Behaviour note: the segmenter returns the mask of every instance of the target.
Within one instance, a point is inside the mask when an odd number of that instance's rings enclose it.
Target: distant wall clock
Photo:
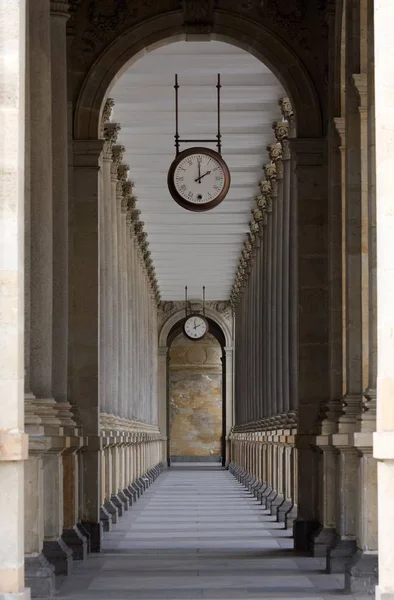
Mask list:
[[[193,147],[179,153],[171,164],[168,174],[168,188],[175,201],[185,209],[196,212],[208,211],[221,203],[228,193],[231,181],[230,172],[226,163],[218,152],[204,147]]]
[[[200,314],[192,314],[187,317],[184,323],[184,332],[186,336],[190,339],[194,341],[200,340],[205,337],[209,329],[208,323],[204,316]]]

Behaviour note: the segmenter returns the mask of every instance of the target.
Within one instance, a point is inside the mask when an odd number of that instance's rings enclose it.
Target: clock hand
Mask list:
[[[211,171],[207,171],[206,173],[194,180],[197,182],[197,180],[200,184],[202,178],[211,173]]]
[[[201,183],[201,161],[198,161],[198,182]]]

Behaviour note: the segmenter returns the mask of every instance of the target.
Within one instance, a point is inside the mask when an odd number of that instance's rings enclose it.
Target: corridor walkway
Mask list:
[[[290,533],[274,522],[229,472],[216,465],[204,465],[178,464],[162,474],[139,501],[105,537],[104,552],[90,556],[60,587],[58,598],[71,600],[98,600],[237,599],[295,599],[324,600],[343,597],[343,577],[323,574],[323,561],[293,554]]]

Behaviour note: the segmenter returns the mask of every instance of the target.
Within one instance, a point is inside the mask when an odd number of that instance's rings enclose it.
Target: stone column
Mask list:
[[[266,390],[267,396],[267,417],[271,417],[274,411],[273,400],[273,372],[274,374],[273,365],[272,338],[272,281],[273,268],[272,239],[272,196],[270,193],[267,197],[267,211],[268,215],[267,226],[267,273],[266,296],[267,315],[266,318],[266,339],[267,361],[267,369],[266,374],[267,386]]]
[[[0,460],[0,528],[1,532],[0,549],[0,599],[5,600],[27,600],[30,596],[29,590],[25,589],[23,548],[24,530],[23,524],[24,512],[23,490],[24,470],[23,461],[27,459],[28,441],[23,429],[23,375],[24,270],[23,266],[24,256],[24,129],[25,107],[23,76],[25,72],[25,4],[22,0],[11,3],[3,3],[0,10],[0,51],[3,74],[1,85],[2,99],[0,110],[3,137],[8,143],[2,144],[0,170],[1,185],[0,198],[1,209],[0,224],[0,285],[2,292],[0,298],[0,344],[2,351],[0,414],[1,447]]]
[[[99,317],[100,331],[100,413],[113,414],[112,403],[112,345],[113,311],[110,280],[111,266],[111,215],[112,197],[111,180],[112,148],[117,138],[120,127],[117,123],[105,123],[103,134],[105,141],[102,162],[101,180],[102,190],[99,207],[99,245],[100,275],[99,279],[100,291],[100,313]]]
[[[262,417],[267,417],[269,413],[268,410],[268,361],[269,357],[268,336],[268,317],[267,319],[268,304],[267,300],[268,296],[268,271],[269,267],[268,260],[268,244],[267,221],[267,209],[266,200],[261,194],[257,201],[258,206],[262,212],[262,299],[262,307],[261,305],[262,315],[262,370],[263,390],[262,388],[263,398]]]
[[[357,549],[356,537],[357,533],[357,507],[359,464],[358,453],[354,446],[353,434],[358,428],[358,421],[361,411],[363,388],[364,355],[363,342],[368,346],[363,319],[363,289],[364,253],[368,245],[363,243],[363,198],[361,182],[361,150],[359,101],[354,86],[347,85],[345,99],[345,133],[346,137],[345,168],[346,201],[345,206],[345,258],[346,280],[345,284],[346,354],[346,387],[343,402],[343,413],[338,420],[338,433],[333,435],[333,444],[340,451],[339,464],[339,493],[337,511],[337,541],[328,554],[327,565],[329,572],[344,572],[348,561],[355,553]],[[359,7],[357,2],[349,1],[345,6],[346,32],[346,79],[351,77],[354,68],[359,68],[360,50],[360,42]]]
[[[98,380],[99,376],[99,333],[98,329],[99,319],[97,298],[99,294],[99,261],[98,257],[99,235],[99,221],[98,208],[101,202],[100,178],[101,156],[104,144],[104,140],[75,140],[74,145],[74,200],[72,220],[72,250],[70,276],[70,287],[72,291],[70,301],[70,390],[72,403],[78,407],[85,436],[87,436],[87,447],[83,454],[81,519],[90,536],[92,553],[99,551],[101,546],[100,506],[101,502],[100,451],[101,451]]]
[[[109,267],[109,276],[108,283],[110,291],[110,295],[109,299],[112,313],[111,350],[111,396],[110,400],[111,404],[111,414],[120,415],[119,392],[120,388],[119,365],[120,348],[119,331],[119,323],[121,319],[118,292],[119,268],[119,256],[120,252],[119,245],[117,194],[118,176],[118,168],[121,162],[124,151],[124,146],[115,145],[112,149],[111,182],[110,221],[110,244]]]
[[[133,278],[131,270],[132,260],[132,241],[131,237],[132,223],[132,212],[135,207],[135,201],[132,194],[133,187],[130,181],[128,186],[124,187],[124,192],[127,199],[126,231],[127,267],[127,306],[126,308],[128,317],[127,354],[127,415],[128,420],[132,418],[132,406],[133,384],[133,370],[132,372],[133,346],[134,341],[133,334],[133,321],[132,317],[133,303]],[[131,458],[131,446],[129,446],[129,455]],[[130,485],[131,479],[128,483]]]
[[[55,574],[67,575],[71,573],[73,564],[72,551],[64,542],[61,537],[63,532],[63,477],[62,452],[65,448],[64,444],[65,440],[63,436],[59,435],[51,439],[51,448],[43,455],[44,491],[44,539],[43,550],[44,554],[48,560],[55,568]]]
[[[68,345],[68,129],[66,39],[66,25],[68,17],[68,0],[50,0],[50,28],[51,85],[52,113],[56,117],[52,119],[52,173],[53,221],[53,332],[52,387],[53,395],[56,401],[67,401]]]
[[[274,310],[275,318],[274,324],[275,330],[275,361],[276,397],[276,415],[283,415],[284,410],[283,405],[283,381],[282,362],[283,358],[282,337],[282,329],[283,325],[282,316],[282,309],[283,267],[282,263],[283,259],[283,177],[282,148],[280,142],[270,146],[270,157],[276,168],[277,194],[273,211],[274,221],[274,252],[275,258],[274,262],[275,268]],[[280,425],[280,419],[277,419],[277,425]],[[278,453],[282,450],[277,448]]]
[[[52,131],[51,108],[51,66],[48,58],[51,52],[50,43],[50,0],[39,0],[29,4],[28,24],[29,28],[30,111],[30,137],[31,153],[30,160],[31,202],[32,209],[31,214],[31,318],[30,374],[32,391],[37,398],[48,399],[52,398],[52,363],[53,275],[53,219],[52,196]]]
[[[378,558],[377,553],[378,541],[377,470],[377,463],[372,454],[372,433],[376,427],[376,373],[377,351],[376,294],[376,245],[375,134],[374,78],[373,25],[373,0],[370,0],[367,8],[363,6],[360,17],[367,33],[361,38],[361,51],[362,55],[361,68],[365,73],[353,75],[353,80],[359,96],[361,164],[362,246],[363,257],[362,265],[363,293],[362,297],[364,366],[363,383],[367,387],[364,393],[363,408],[359,422],[359,432],[354,433],[354,444],[360,453],[359,478],[359,503],[357,533],[357,553],[347,566],[345,577],[346,587],[353,593],[372,592],[377,582],[378,568]]]
[[[374,38],[375,50],[375,96],[376,118],[376,195],[377,217],[377,315],[378,335],[377,388],[377,431],[374,435],[374,456],[378,461],[378,510],[379,584],[376,589],[376,600],[394,600],[394,523],[391,517],[391,499],[394,492],[394,425],[393,402],[394,376],[393,364],[394,348],[394,338],[392,333],[394,328],[394,247],[393,182],[394,160],[392,151],[394,136],[394,126],[392,121],[394,80],[392,67],[394,59],[394,42],[392,28],[394,16],[394,5],[383,0],[375,0],[374,13],[375,34]]]
[[[310,550],[310,537],[318,527],[318,503],[316,495],[318,474],[316,452],[311,448],[314,441],[313,431],[317,432],[319,411],[322,403],[327,401],[329,387],[328,360],[328,286],[327,171],[325,165],[325,148],[324,141],[320,139],[294,139],[290,141],[295,160],[298,189],[297,215],[298,303],[298,402],[299,406],[298,429],[296,441],[299,464],[303,466],[298,471],[298,517],[294,524],[295,547],[300,550]],[[321,277],[316,280],[315,272],[321,273]]]
[[[231,430],[234,424],[233,419],[233,377],[234,379],[233,370],[233,347],[224,347],[225,357],[225,371],[226,411],[226,450],[226,460],[228,464],[231,457],[230,444],[229,438]]]
[[[89,546],[88,540],[82,533],[77,525],[79,518],[79,479],[81,474],[79,472],[79,457],[76,452],[80,449],[80,440],[75,436],[73,439],[74,443],[67,448],[63,455],[63,483],[64,505],[64,526],[62,538],[66,544],[73,552],[73,560],[84,560],[87,555]]]

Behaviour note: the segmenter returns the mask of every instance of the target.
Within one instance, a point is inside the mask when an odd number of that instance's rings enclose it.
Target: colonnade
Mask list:
[[[157,424],[157,287],[145,235],[136,208],[127,166],[121,162],[122,150],[103,127],[108,110],[104,111],[102,138],[70,146],[66,52],[66,27],[69,5],[66,1],[39,0],[28,5],[26,36],[26,99],[21,85],[13,93],[14,128],[8,138],[17,140],[13,156],[15,173],[14,209],[19,220],[13,224],[14,256],[18,257],[15,305],[25,310],[14,324],[12,377],[18,414],[6,407],[3,412],[10,415],[9,431],[23,432],[23,414],[28,440],[23,433],[13,434],[13,460],[25,458],[24,484],[22,462],[16,462],[17,469],[12,475],[25,502],[19,497],[18,529],[9,537],[18,545],[17,564],[3,557],[8,572],[0,577],[0,593],[23,593],[25,579],[33,597],[51,597],[55,591],[55,575],[72,573],[74,561],[84,559],[89,551],[95,552],[101,549],[102,529],[109,526],[107,504],[117,515],[135,500],[160,472],[165,444]],[[19,48],[20,69],[24,63],[24,6],[22,2],[2,18],[11,20],[16,28],[2,34],[9,48]],[[7,58],[16,70],[14,80],[22,83],[25,72],[18,72],[12,56]],[[22,342],[24,341],[24,412],[20,388],[23,378]],[[9,239],[5,228],[3,240]],[[9,490],[18,491],[13,483]]]
[[[321,156],[315,163],[314,176],[305,160],[309,140],[290,139],[290,161],[281,139],[282,148],[271,146],[271,164],[264,167],[266,178],[260,185],[263,195],[269,190],[269,202],[258,199],[254,217],[260,228],[252,223],[250,236],[246,244],[233,297],[236,304],[236,379],[237,424],[232,435],[235,455],[234,470],[247,481],[254,481],[256,491],[264,487],[272,500],[272,488],[282,504],[288,493],[284,481],[293,482],[292,506],[298,509],[294,525],[295,547],[326,558],[328,572],[345,572],[347,588],[354,593],[375,589],[378,572],[377,547],[377,467],[373,452],[372,433],[376,427],[376,388],[377,366],[376,326],[376,230],[374,70],[374,47],[373,4],[348,1],[339,15],[333,9],[328,15],[331,48],[329,110],[332,117],[327,143],[321,146],[321,154],[328,153],[327,172]],[[316,366],[320,384],[304,377],[305,358],[311,359],[311,352],[320,353],[321,361]],[[302,222],[301,213],[308,175],[310,189],[315,195],[309,207],[309,221]],[[296,467],[283,450],[288,444],[284,430],[292,441]],[[312,231],[310,226],[322,207],[328,216]],[[328,189],[328,199],[319,193],[317,176],[318,172]],[[306,266],[314,277],[303,283]],[[318,304],[323,310],[317,316],[312,303]],[[284,519],[273,501],[274,514]],[[281,475],[283,462],[287,475]],[[341,53],[334,47],[340,42]],[[299,474],[293,480],[292,470]]]
[[[236,425],[231,436],[232,451],[230,468],[238,477],[253,481],[262,501],[279,520],[291,526],[297,514],[298,484],[296,473],[297,455],[295,436],[297,431],[296,344],[295,331],[297,315],[296,278],[296,247],[295,243],[297,190],[290,143],[295,134],[293,109],[288,98],[281,100],[282,120],[274,123],[275,142],[268,148],[270,160],[263,168],[264,176],[260,183],[260,193],[257,197],[249,232],[245,244],[232,294],[232,300],[235,311],[235,375]]]
[[[6,146],[1,147],[0,282],[0,342],[2,358],[0,373],[0,598],[28,600],[27,582],[33,596],[48,597],[54,593],[54,573],[70,574],[74,562],[101,548],[102,529],[108,529],[161,471],[166,445],[157,423],[156,381],[157,341],[156,305],[158,298],[149,252],[120,147],[116,142],[118,127],[109,120],[109,102],[97,138],[71,141],[67,102],[66,27],[68,12],[67,0],[29,2],[26,29],[24,0],[18,0],[3,7],[0,22],[0,49],[7,76],[2,79],[3,101],[0,109]],[[392,202],[392,83],[394,7],[387,0],[346,1],[339,15],[335,6],[327,15],[330,49],[327,139],[295,138],[290,103],[282,102],[283,120],[275,126],[276,142],[270,147],[270,163],[266,166],[232,296],[236,322],[235,385],[236,422],[231,435],[231,469],[283,523],[294,528],[296,548],[326,557],[329,572],[345,571],[348,588],[354,592],[372,590],[377,580],[379,545],[379,583],[375,595],[382,600],[394,599],[393,532],[390,505],[394,485],[393,360],[394,260]]]

